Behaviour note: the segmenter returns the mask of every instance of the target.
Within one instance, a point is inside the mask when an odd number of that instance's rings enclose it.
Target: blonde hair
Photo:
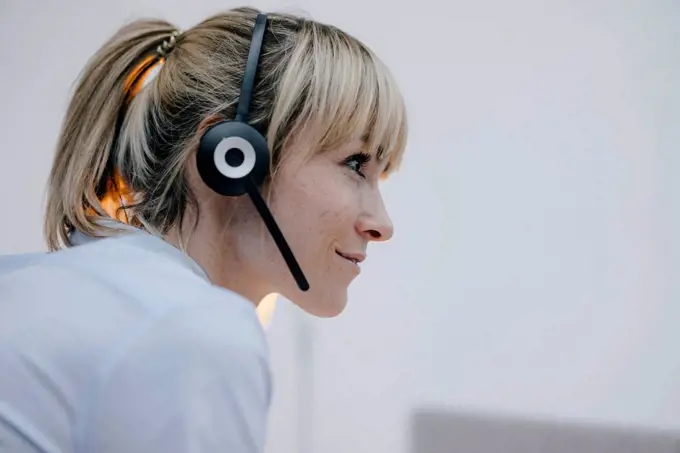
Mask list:
[[[203,122],[210,117],[234,118],[252,32],[258,10],[244,7],[217,14],[177,36],[173,24],[160,20],[138,20],[120,29],[88,62],[77,84],[64,121],[49,179],[45,227],[46,240],[50,251],[70,246],[70,232],[76,230],[91,236],[106,235],[110,230],[97,221],[111,216],[102,205],[102,198],[115,177],[120,176],[134,196],[134,203],[124,207],[126,220],[156,234],[164,234],[174,227],[181,228],[184,215],[194,201],[184,175],[187,158],[197,146]],[[315,131],[316,152],[334,148],[353,137],[360,136],[366,140],[370,152],[387,161],[387,174],[398,167],[406,144],[407,125],[403,99],[389,71],[370,49],[353,37],[335,27],[288,14],[270,14],[251,105],[250,123],[266,136],[272,155],[273,171],[280,163],[282,150],[302,129]],[[174,44],[157,76],[132,99],[123,111],[127,95],[126,80],[136,65],[171,37]]]

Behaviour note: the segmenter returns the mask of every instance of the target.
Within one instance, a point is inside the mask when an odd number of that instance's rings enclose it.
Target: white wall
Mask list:
[[[269,451],[278,453],[407,452],[409,412],[415,407],[433,404],[651,425],[680,426],[680,239],[680,4],[673,0],[450,1],[386,2],[310,0],[272,1],[255,3],[264,8],[305,9],[315,18],[341,26],[370,44],[393,69],[408,99],[412,128],[410,147],[403,171],[384,185],[397,233],[391,244],[373,247],[360,279],[353,285],[349,310],[337,320],[310,320],[288,305],[280,306],[270,329],[276,384]],[[237,4],[208,0],[195,4],[173,0],[27,2],[4,0],[0,3],[0,83],[4,88],[0,112],[0,189],[3,205],[0,239],[1,253],[40,249],[43,183],[70,86],[88,56],[125,19],[142,13],[160,14],[186,27],[213,11]]]

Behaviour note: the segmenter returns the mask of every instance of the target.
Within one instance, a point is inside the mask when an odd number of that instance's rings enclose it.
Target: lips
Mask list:
[[[336,254],[349,261],[356,265],[357,265],[365,260],[365,255],[361,253],[348,253],[344,252],[336,251]]]

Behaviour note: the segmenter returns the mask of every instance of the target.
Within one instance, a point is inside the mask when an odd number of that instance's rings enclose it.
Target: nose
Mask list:
[[[368,241],[381,242],[390,240],[394,233],[394,228],[391,220],[388,214],[383,200],[381,195],[378,193],[369,209],[364,210],[357,223],[357,232]]]

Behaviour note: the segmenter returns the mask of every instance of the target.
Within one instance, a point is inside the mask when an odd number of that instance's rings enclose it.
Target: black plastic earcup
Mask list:
[[[225,196],[239,196],[246,193],[246,182],[248,178],[258,187],[262,184],[269,173],[270,161],[270,155],[265,138],[258,131],[248,124],[237,121],[223,121],[212,126],[204,133],[200,141],[196,157],[199,174],[205,183],[214,191]]]

